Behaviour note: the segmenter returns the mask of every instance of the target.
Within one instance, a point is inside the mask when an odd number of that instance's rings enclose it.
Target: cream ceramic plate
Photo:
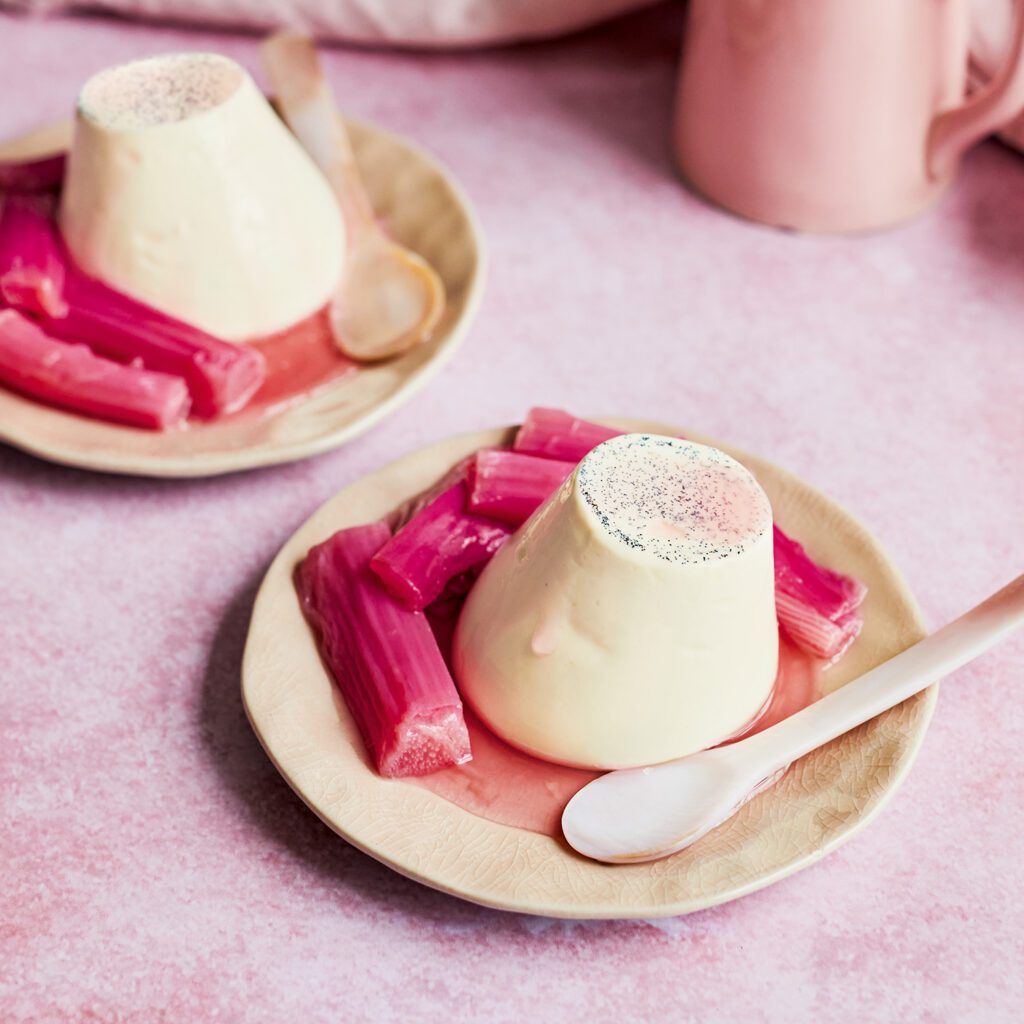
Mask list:
[[[186,430],[160,433],[112,425],[55,410],[0,387],[0,440],[50,460],[90,469],[149,476],[203,476],[296,460],[332,449],[368,429],[421,387],[443,366],[460,343],[478,306],[483,281],[484,255],[482,238],[469,202],[457,184],[431,157],[404,140],[371,126],[349,123],[353,146],[373,203],[399,241],[426,257],[440,274],[447,292],[447,308],[433,339],[397,359],[362,368],[275,414],[243,413],[218,423],[191,425]],[[71,126],[65,122],[0,147],[0,160],[67,148]]]
[[[292,585],[293,570],[309,548],[340,528],[376,519],[430,484],[463,455],[510,435],[496,430],[458,437],[413,454],[354,484],[328,502],[288,541],[268,571],[257,596],[244,658],[242,692],[249,719],[275,765],[312,810],[349,842],[408,877],[479,904],[530,913],[570,918],[620,918],[680,915],[735,898],[773,882],[820,858],[863,827],[883,806],[913,762],[937,697],[935,686],[798,762],[777,786],[750,802],[733,818],[687,850],[657,863],[605,866],[575,855],[562,841],[484,820],[419,787],[378,777],[367,764],[358,735],[319,658],[313,636],[302,615]],[[847,656],[826,675],[828,688],[840,686],[924,636],[919,612],[904,582],[869,533],[827,497],[772,464],[710,441],[748,465],[768,492],[779,524],[806,544],[813,555],[864,580],[869,585],[864,632]],[[704,439],[688,431],[640,421],[610,420],[614,426]]]

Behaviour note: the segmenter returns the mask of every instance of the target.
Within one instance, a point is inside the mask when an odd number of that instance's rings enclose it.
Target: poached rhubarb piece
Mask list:
[[[459,461],[431,486],[402,503],[388,516],[386,521],[393,532],[400,530],[441,494],[456,484],[467,481],[469,471],[476,458],[475,454]]]
[[[111,361],[95,355],[86,345],[67,343],[47,336],[40,327],[14,310],[0,310],[0,383],[31,397],[70,410],[103,419],[151,429],[167,429],[184,423],[189,407],[189,395],[184,382],[177,377]]]
[[[49,229],[49,214],[52,204],[39,197],[10,196],[5,200],[0,220],[0,301],[26,313],[57,317],[65,316],[68,309],[63,297],[65,279],[65,263],[55,233]]]
[[[505,524],[466,511],[467,490],[465,482],[458,482],[443,492],[422,509],[375,554],[370,565],[391,593],[412,609],[420,611],[441,595],[449,581],[462,574],[479,568],[490,559],[513,531]]]
[[[304,613],[319,635],[322,653],[380,775],[391,777],[421,775],[467,762],[472,757],[461,701],[425,615],[405,607],[386,590],[370,569],[370,559],[386,542],[391,534],[383,522],[341,530],[309,551],[297,574],[297,586]]]
[[[807,554],[803,547],[775,525],[774,541],[776,608],[780,625],[800,648],[830,662],[837,660],[860,634],[863,624],[860,608],[868,589],[860,581],[817,564]]]
[[[12,289],[2,285],[4,300],[16,309],[36,315],[49,336],[87,344],[97,353],[126,364],[140,358],[146,368],[184,378],[197,416],[208,417],[233,412],[243,407],[265,379],[265,362],[259,351],[223,341],[133,299],[84,274],[71,262],[52,218],[38,202],[6,202],[0,216],[0,240],[16,239],[17,253],[0,252],[0,274],[5,266],[17,266]]]
[[[513,448],[519,452],[576,463],[599,444],[624,432],[619,430],[577,418],[562,410],[542,407],[533,407],[517,432]]]
[[[0,160],[0,190],[11,192],[36,192],[57,190],[63,182],[66,164],[66,152],[61,152],[27,159]]]
[[[505,450],[483,450],[478,452],[470,468],[468,480],[468,507],[471,512],[497,519],[518,527],[563,483],[576,466],[573,462],[551,459]]]

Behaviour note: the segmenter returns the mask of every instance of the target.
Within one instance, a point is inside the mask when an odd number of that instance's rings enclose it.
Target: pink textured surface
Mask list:
[[[334,454],[280,469],[197,483],[160,483],[89,476],[0,449],[0,1017],[5,1021],[565,1021],[993,1021],[1018,1019],[1022,984],[1024,637],[1018,637],[948,681],[917,766],[878,822],[825,861],[763,892],[694,917],[651,923],[561,923],[484,911],[405,881],[335,839],[281,783],[247,728],[238,699],[239,658],[255,584],[289,531],[334,491],[396,455],[452,433],[517,419],[531,402],[679,421],[762,453],[824,488],[869,524],[904,571],[933,625],[952,617],[1024,567],[1024,162],[991,143],[970,156],[958,187],[931,216],[890,234],[856,240],[804,239],[746,225],[703,206],[674,181],[666,147],[678,24],[675,12],[656,11],[566,42],[454,58],[331,52],[326,65],[348,111],[410,135],[449,163],[476,202],[491,245],[491,277],[479,320],[463,351],[435,384],[366,437]],[[160,50],[215,47],[255,67],[255,39],[73,19],[43,23],[0,15],[0,135],[66,112],[77,83],[98,67]]]

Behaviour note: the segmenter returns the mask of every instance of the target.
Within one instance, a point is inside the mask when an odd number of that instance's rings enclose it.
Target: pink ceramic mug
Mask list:
[[[1011,120],[1024,104],[1024,18],[1019,11],[1008,63],[987,88],[964,101],[970,0],[691,0],[683,48],[674,130],[675,153],[682,173],[697,191],[721,206],[754,220],[807,231],[840,232],[877,228],[908,218],[926,207],[952,181],[961,154],[977,140]]]

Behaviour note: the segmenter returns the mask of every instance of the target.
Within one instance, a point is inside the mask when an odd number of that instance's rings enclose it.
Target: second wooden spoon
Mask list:
[[[302,35],[284,32],[271,36],[263,46],[263,56],[277,104],[288,126],[330,182],[340,204],[347,231],[347,267],[329,311],[336,344],[348,355],[364,361],[390,358],[429,338],[444,311],[445,299],[443,284],[435,271],[423,258],[392,240],[379,225],[359,174],[345,127],[339,116],[311,39]]]

